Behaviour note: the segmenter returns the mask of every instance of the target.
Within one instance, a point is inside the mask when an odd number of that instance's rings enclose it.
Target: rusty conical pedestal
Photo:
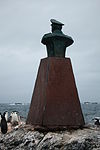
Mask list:
[[[42,43],[46,45],[48,57],[41,60],[35,85],[32,98],[30,107],[27,119],[27,124],[31,124],[35,126],[46,127],[44,128],[52,129],[59,128],[57,129],[70,128],[78,128],[83,126],[84,124],[84,120],[81,108],[77,90],[76,86],[70,58],[65,58],[65,55],[66,47],[70,46],[73,42],[72,38],[66,35],[65,36],[61,30],[63,24],[53,19],[51,20],[52,24],[52,33],[45,34],[42,39]]]

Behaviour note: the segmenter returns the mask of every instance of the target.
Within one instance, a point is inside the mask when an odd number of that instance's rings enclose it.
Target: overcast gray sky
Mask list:
[[[44,34],[50,32],[50,19],[53,18],[58,20],[64,23],[63,32],[68,35],[72,37],[75,41],[73,45],[69,47],[66,51],[66,56],[70,57],[72,62],[75,77],[79,95],[81,102],[88,101],[96,101],[100,102],[100,64],[99,66],[100,60],[100,0],[39,0],[0,0],[0,102],[30,102],[35,81],[40,60],[42,58],[46,57],[46,50],[45,46],[41,44],[41,39]]]

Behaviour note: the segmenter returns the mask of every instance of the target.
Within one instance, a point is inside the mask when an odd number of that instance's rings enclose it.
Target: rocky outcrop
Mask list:
[[[0,133],[0,149],[3,150],[11,150],[9,149],[16,150],[55,150],[100,150],[100,128],[91,127],[85,128],[81,130],[81,129],[70,131],[65,131],[47,132],[41,132],[35,131],[33,127],[31,126],[26,125],[22,125],[17,128],[15,128],[6,134],[4,135]]]

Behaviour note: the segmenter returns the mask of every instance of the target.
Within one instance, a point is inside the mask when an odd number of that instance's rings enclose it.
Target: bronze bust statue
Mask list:
[[[69,45],[73,44],[74,41],[73,40],[70,36],[66,35],[61,31],[62,29],[62,27],[64,24],[54,19],[52,19],[50,20],[52,24],[51,23],[52,29],[52,33],[45,34],[43,37],[41,42],[45,45],[46,45],[47,49],[48,58],[49,57],[65,57],[66,47],[71,46]]]

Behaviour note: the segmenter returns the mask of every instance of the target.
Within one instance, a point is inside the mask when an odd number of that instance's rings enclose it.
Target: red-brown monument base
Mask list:
[[[41,128],[46,129],[63,129],[68,128],[66,129],[78,128],[82,127],[84,124],[84,120],[81,108],[77,90],[73,73],[70,58],[63,58],[47,57],[49,58],[42,59],[40,64],[33,94],[29,111],[26,123],[34,125],[37,129]]]

